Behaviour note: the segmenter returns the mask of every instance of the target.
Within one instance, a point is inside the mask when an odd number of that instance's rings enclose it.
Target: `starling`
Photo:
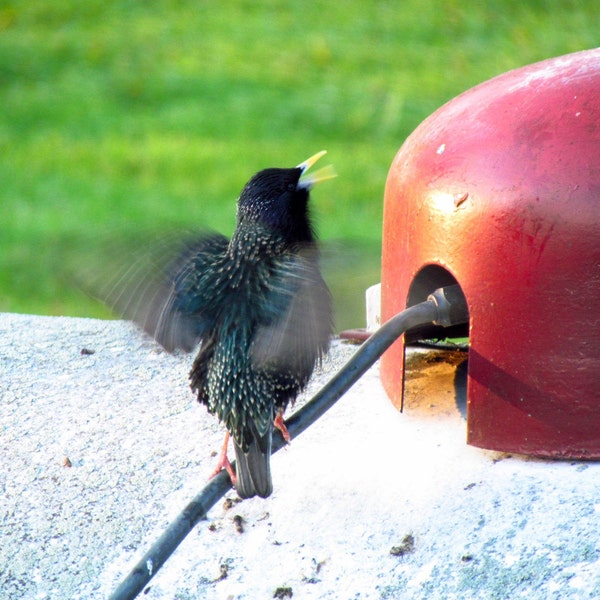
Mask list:
[[[136,321],[167,350],[182,349],[189,352],[200,344],[190,375],[191,387],[200,402],[225,425],[227,432],[220,463],[215,473],[224,468],[228,469],[240,497],[269,496],[273,489],[270,468],[271,440],[274,425],[280,428],[285,438],[290,440],[281,414],[305,387],[315,367],[327,351],[333,328],[330,293],[320,273],[318,248],[308,206],[310,188],[316,183],[334,176],[330,166],[305,176],[305,172],[326,152],[320,152],[294,168],[270,168],[259,172],[245,185],[238,199],[236,228],[230,240],[218,233],[205,233],[188,243],[150,283],[136,284],[125,294],[113,299],[112,303],[127,317]],[[229,435],[233,438],[236,457],[235,474],[226,455]],[[129,301],[121,302],[129,294]]]

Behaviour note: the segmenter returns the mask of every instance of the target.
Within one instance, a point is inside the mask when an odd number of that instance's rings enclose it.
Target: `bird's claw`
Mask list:
[[[276,428],[280,431],[286,443],[290,443],[291,439],[291,436],[287,428],[283,419],[283,411],[279,410],[275,418],[273,423]]]
[[[227,431],[222,449],[220,453],[218,462],[213,472],[209,475],[209,480],[214,478],[216,476],[223,470],[227,472],[231,480],[233,486],[235,487],[237,483],[237,477],[234,469],[227,455],[228,445],[230,435]]]

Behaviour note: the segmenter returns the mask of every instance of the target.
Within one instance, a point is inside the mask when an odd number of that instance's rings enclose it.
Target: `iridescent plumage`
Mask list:
[[[272,491],[270,468],[271,439],[274,419],[306,385],[316,365],[327,350],[332,330],[331,299],[320,273],[318,252],[308,210],[309,190],[318,181],[332,176],[328,170],[301,179],[302,174],[324,153],[320,153],[297,167],[288,169],[267,169],[256,174],[243,189],[238,201],[237,226],[231,240],[217,233],[208,233],[189,243],[152,283],[138,290],[139,299],[120,308],[126,316],[138,322],[168,350],[179,348],[190,351],[200,342],[200,348],[190,374],[191,386],[201,403],[224,424],[233,438],[236,453],[237,489],[241,497],[268,496]]]

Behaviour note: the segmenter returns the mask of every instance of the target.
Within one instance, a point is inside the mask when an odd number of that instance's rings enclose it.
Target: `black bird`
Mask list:
[[[216,474],[222,467],[227,469],[241,498],[270,496],[273,490],[270,468],[271,441],[274,423],[289,441],[282,416],[286,407],[305,387],[315,367],[327,351],[333,328],[330,293],[320,273],[318,249],[308,207],[310,189],[315,183],[335,176],[330,166],[311,175],[303,175],[323,154],[324,150],[294,168],[268,168],[254,175],[243,189],[238,199],[237,224],[231,240],[217,233],[207,233],[186,244],[183,251],[150,281],[135,284],[125,293],[111,299],[113,306],[138,323],[169,351],[179,348],[188,351],[201,344],[190,374],[191,386],[200,402],[225,425],[228,433]],[[236,459],[236,474],[227,458],[228,434],[233,437]]]

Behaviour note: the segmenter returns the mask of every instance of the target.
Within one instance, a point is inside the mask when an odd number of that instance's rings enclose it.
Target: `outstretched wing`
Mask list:
[[[214,290],[209,280],[216,264],[221,260],[227,248],[228,240],[220,234],[211,232],[183,241],[171,241],[154,245],[152,250],[142,254],[134,263],[105,288],[100,298],[124,318],[134,321],[168,351],[179,349],[189,352],[195,347],[209,328],[215,304],[213,296]]]
[[[308,246],[298,253],[283,256],[275,270],[270,291],[268,295],[262,324],[258,326],[251,349],[251,356],[254,363],[258,368],[287,372],[295,376],[303,388],[316,365],[327,351],[333,331],[333,323],[331,295],[320,273],[318,259],[318,250],[313,246]]]

